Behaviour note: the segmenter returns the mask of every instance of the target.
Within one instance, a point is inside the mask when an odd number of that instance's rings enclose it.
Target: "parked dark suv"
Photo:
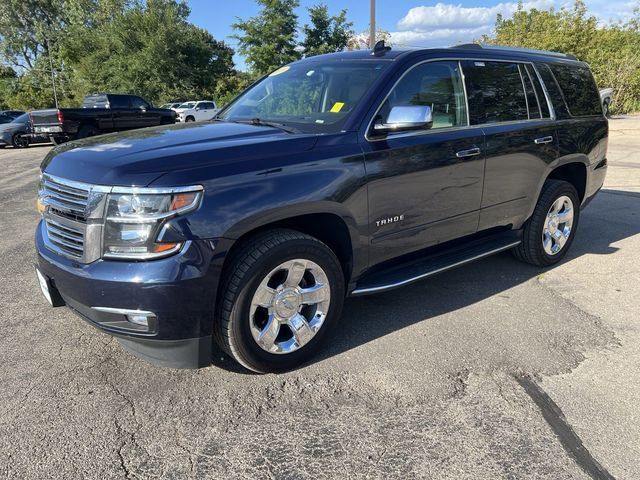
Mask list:
[[[318,56],[287,65],[258,81],[226,107],[212,122],[153,128],[76,142],[54,149],[43,162],[38,204],[43,216],[37,228],[38,275],[43,291],[54,306],[66,305],[94,326],[117,337],[125,348],[160,365],[197,368],[210,364],[214,343],[247,368],[259,372],[289,370],[308,360],[319,349],[340,317],[344,297],[386,291],[503,250],[512,250],[517,258],[543,268],[562,260],[573,240],[583,208],[601,188],[605,176],[608,127],[588,65],[562,54],[467,45],[448,49],[397,51],[386,48]]]

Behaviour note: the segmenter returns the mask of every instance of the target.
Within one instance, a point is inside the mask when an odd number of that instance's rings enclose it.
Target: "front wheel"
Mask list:
[[[295,368],[306,362],[318,351],[332,325],[336,322],[341,313],[345,292],[344,278],[340,264],[334,253],[319,240],[296,231],[280,229],[259,234],[244,245],[234,257],[222,279],[222,286],[214,328],[214,337],[219,346],[239,363],[250,370],[261,373],[287,371]]]
[[[573,240],[578,224],[580,212],[580,203],[577,191],[573,185],[565,181],[552,179],[545,182],[537,204],[531,217],[527,222],[523,230],[522,243],[513,249],[515,257],[527,263],[539,266],[550,266],[559,262],[566,254]]]

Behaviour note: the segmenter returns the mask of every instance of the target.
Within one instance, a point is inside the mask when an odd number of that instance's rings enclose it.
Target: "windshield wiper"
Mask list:
[[[300,131],[292,127],[287,126],[281,123],[273,122],[265,120],[258,118],[252,118],[254,119],[242,120],[230,120],[230,122],[247,124],[261,126],[265,126],[279,129],[288,133],[300,133]]]

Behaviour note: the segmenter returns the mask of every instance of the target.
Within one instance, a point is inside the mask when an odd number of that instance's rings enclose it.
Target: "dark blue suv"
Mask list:
[[[36,230],[37,272],[43,292],[54,306],[66,305],[86,321],[117,338],[126,349],[153,362],[172,367],[198,367],[210,365],[214,343],[248,369],[260,372],[294,369],[317,352],[340,315],[345,296],[369,294],[395,288],[476,259],[510,248],[518,259],[540,266],[552,266],[564,257],[575,235],[581,210],[600,189],[605,178],[608,129],[593,77],[585,64],[566,54],[465,45],[447,49],[354,51],[315,57],[286,65],[255,83],[220,112],[212,122],[153,128],[69,143],[52,151],[44,161],[38,199],[42,218]]]

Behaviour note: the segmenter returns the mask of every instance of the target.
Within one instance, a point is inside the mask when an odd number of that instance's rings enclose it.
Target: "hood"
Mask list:
[[[216,165],[272,157],[287,151],[305,151],[314,147],[317,136],[308,134],[291,134],[270,127],[218,122],[180,124],[136,130],[123,133],[110,134],[67,143],[51,151],[41,165],[42,170],[49,174],[76,181],[96,184],[126,186],[146,186],[160,176],[171,171],[201,166]]]

